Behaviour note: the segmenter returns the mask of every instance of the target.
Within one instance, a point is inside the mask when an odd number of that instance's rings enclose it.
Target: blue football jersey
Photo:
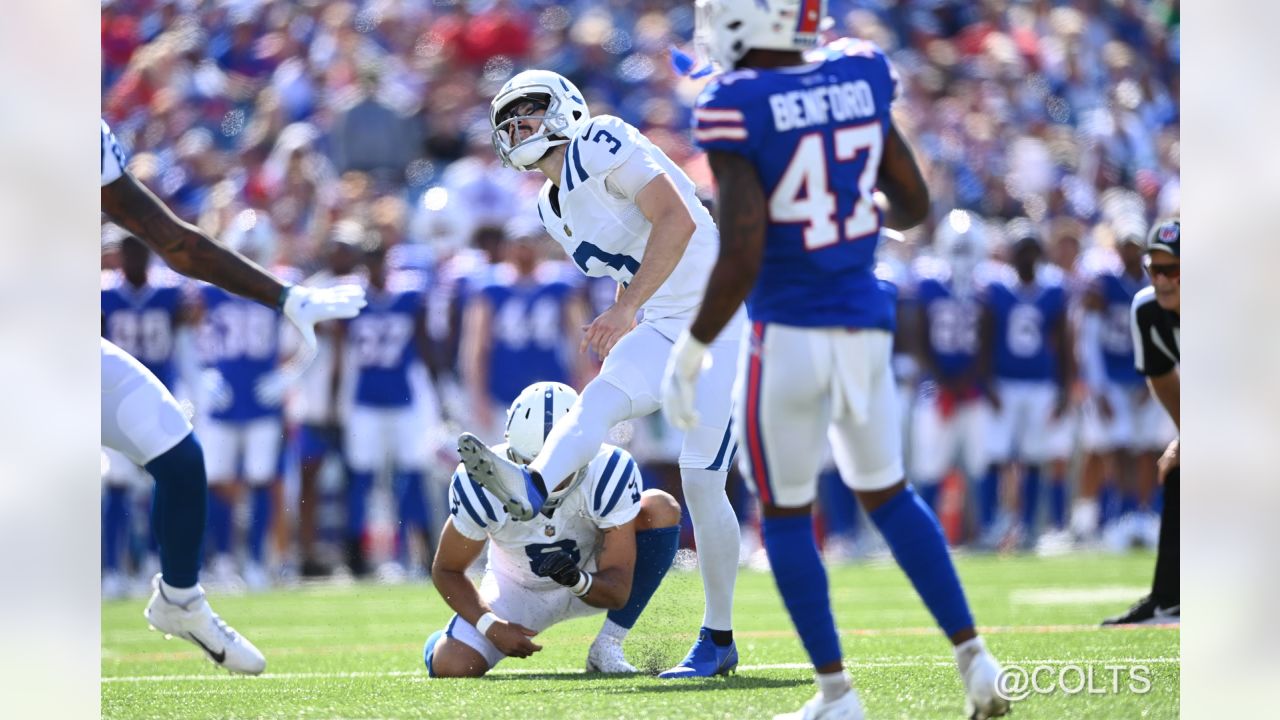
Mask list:
[[[1067,299],[1060,271],[1046,266],[1039,269],[1036,280],[1025,285],[1011,272],[987,286],[984,293],[986,302],[994,316],[995,354],[994,369],[996,377],[1005,379],[1051,381],[1057,379],[1058,367],[1056,350],[1049,341],[1051,332],[1057,323],[1066,322]]]
[[[220,371],[232,394],[232,401],[227,408],[210,412],[210,417],[219,420],[237,422],[262,418],[280,413],[280,407],[266,407],[259,403],[255,395],[255,387],[263,376],[278,367],[280,354],[280,314],[275,310],[211,285],[204,285],[200,290],[204,313],[199,333],[199,342],[203,365]]]
[[[1104,303],[1100,341],[1106,374],[1109,380],[1123,384],[1143,384],[1143,378],[1135,369],[1133,339],[1130,323],[1131,308],[1134,296],[1149,284],[1144,276],[1129,276],[1122,272],[1099,275],[1095,281],[1095,288],[1101,294]]]
[[[925,325],[925,340],[942,379],[956,378],[972,370],[977,360],[981,307],[979,299],[974,293],[957,293],[949,269],[936,259],[923,257],[916,265],[915,270],[917,276],[916,297],[923,314]]]
[[[104,272],[102,277],[101,306],[103,317],[103,336],[142,363],[167,387],[172,389],[176,374],[174,358],[175,328],[185,303],[182,279],[174,273],[159,269],[148,272],[148,283],[136,288],[129,284],[120,271]]]
[[[355,400],[357,404],[374,407],[407,407],[413,402],[410,380],[410,369],[418,356],[414,345],[416,325],[424,318],[426,289],[421,275],[410,272],[398,272],[390,275],[383,290],[366,286],[368,305],[354,318],[347,322],[347,341],[355,375]]]
[[[744,69],[722,75],[711,82],[698,99],[694,114],[693,138],[703,150],[739,153],[753,162],[767,197],[769,218],[761,273],[746,303],[752,320],[811,327],[863,327],[893,329],[892,301],[873,273],[882,215],[872,201],[886,135],[891,122],[890,107],[898,92],[898,77],[884,54],[873,44],[847,38],[810,53],[808,65],[772,70]]]
[[[494,401],[505,406],[510,405],[525,387],[539,381],[570,383],[569,368],[565,355],[565,306],[574,291],[573,287],[559,279],[556,268],[545,266],[532,278],[518,281],[510,267],[505,267],[478,293],[488,300],[492,309],[492,338],[489,357],[489,392]]]

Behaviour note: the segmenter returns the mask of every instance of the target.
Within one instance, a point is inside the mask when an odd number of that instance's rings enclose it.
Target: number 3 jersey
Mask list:
[[[627,451],[604,443],[596,456],[584,469],[586,478],[549,517],[542,513],[525,522],[512,520],[496,497],[469,478],[461,463],[452,478],[449,491],[450,512],[455,530],[478,543],[490,537],[488,560],[490,570],[517,581],[523,586],[535,589],[549,589],[559,587],[556,581],[534,575],[533,568],[543,554],[563,550],[571,554],[581,569],[593,571],[603,540],[603,530],[623,525],[633,520],[640,511],[641,479],[636,463]],[[495,452],[506,452],[506,443],[493,447]]]
[[[630,125],[615,116],[599,116],[578,127],[567,147],[559,187],[548,180],[539,193],[538,212],[545,228],[582,272],[593,277],[611,277],[626,287],[642,264],[652,225],[636,204],[636,195],[657,175],[665,173],[672,181],[692,215],[696,228],[681,258],[665,282],[643,306],[645,319],[655,319],[690,313],[700,304],[703,290],[718,253],[719,239],[713,220],[696,196],[695,185],[664,153]]]
[[[741,154],[754,165],[768,203],[768,222],[762,270],[746,304],[752,321],[808,327],[855,327],[893,329],[893,301],[878,283],[873,269],[881,227],[880,212],[872,202],[884,141],[891,123],[890,107],[898,92],[898,77],[884,54],[872,43],[845,38],[806,56],[808,64],[772,70],[743,69],[718,76],[704,89],[695,107],[693,138],[704,151]]]

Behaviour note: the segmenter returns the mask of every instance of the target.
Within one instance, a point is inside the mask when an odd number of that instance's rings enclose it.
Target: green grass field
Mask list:
[[[210,663],[190,644],[149,631],[141,614],[144,600],[105,603],[102,618],[102,715],[111,718],[628,718],[764,718],[797,708],[815,692],[806,659],[768,573],[742,572],[736,598],[736,631],[742,664],[734,677],[672,683],[649,677],[607,677],[582,673],[586,650],[603,618],[579,619],[551,629],[538,638],[545,650],[526,660],[508,660],[480,681],[427,679],[421,657],[423,641],[452,615],[430,585],[320,587],[283,590],[263,595],[214,598],[215,608],[234,626],[248,634],[268,657],[268,673],[256,678],[233,677]],[[1124,556],[1082,555],[1048,559],[1025,557],[964,557],[958,561],[975,615],[991,647],[1004,664],[1078,665],[1096,671],[1094,685],[1074,694],[1034,695],[1014,706],[1016,720],[1083,718],[1176,718],[1179,706],[1179,630],[1168,628],[1098,630],[1098,619],[1128,606],[1149,580],[1153,559],[1148,553]],[[965,702],[950,650],[896,565],[866,564],[831,570],[832,595],[847,662],[869,718],[962,718]],[[673,571],[628,639],[627,657],[643,670],[655,672],[679,662],[696,632],[703,608],[698,573]],[[1116,694],[1108,664],[1148,667],[1149,693],[1131,693],[1123,674]],[[1069,690],[1080,683],[1080,675],[1067,675]]]

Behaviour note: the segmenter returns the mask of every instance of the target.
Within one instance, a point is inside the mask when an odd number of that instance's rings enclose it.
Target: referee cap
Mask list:
[[[1152,229],[1147,239],[1146,252],[1163,251],[1180,258],[1180,220],[1175,218],[1158,222]]]

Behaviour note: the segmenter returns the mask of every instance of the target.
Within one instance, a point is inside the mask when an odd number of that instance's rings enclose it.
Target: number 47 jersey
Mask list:
[[[695,107],[693,138],[703,150],[735,153],[746,157],[755,167],[768,203],[768,224],[762,270],[746,305],[752,321],[806,327],[855,327],[893,329],[893,301],[878,285],[873,271],[882,218],[872,199],[890,119],[890,107],[898,92],[898,78],[886,56],[872,43],[846,38],[808,54],[804,65],[775,69],[742,69],[719,76],[704,89]]]

